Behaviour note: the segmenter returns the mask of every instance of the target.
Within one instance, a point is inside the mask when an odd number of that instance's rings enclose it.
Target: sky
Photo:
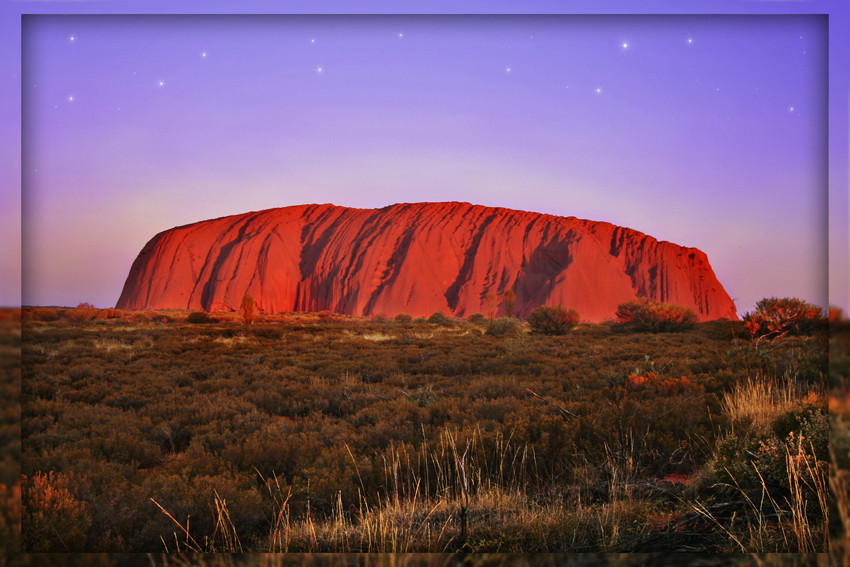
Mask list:
[[[126,2],[13,2],[15,15],[4,14],[4,27],[16,25],[21,59],[12,73],[19,89],[18,191],[3,191],[3,242],[15,241],[13,212],[19,206],[22,286],[15,290],[14,249],[0,283],[1,304],[114,306],[135,256],[152,236],[171,227],[241,212],[308,203],[324,203],[367,208],[402,202],[455,200],[614,223],[706,252],[716,274],[743,316],[761,297],[798,297],[820,305],[848,306],[847,263],[847,42],[836,32],[849,15],[832,2],[693,2],[693,14],[671,15],[679,2],[575,3],[578,12],[645,9],[643,14],[565,14],[565,3],[486,3],[486,9],[506,14],[429,15],[424,12],[483,12],[484,3],[409,3],[410,14],[383,15],[398,8],[382,2],[321,3],[316,15],[226,15],[235,4]],[[316,11],[316,4],[274,3],[274,12]],[[269,2],[240,3],[242,11],[270,12]],[[725,15],[705,15],[708,5]],[[0,173],[12,172],[6,157]],[[331,15],[344,9],[361,15]],[[550,15],[516,14],[518,9]]]

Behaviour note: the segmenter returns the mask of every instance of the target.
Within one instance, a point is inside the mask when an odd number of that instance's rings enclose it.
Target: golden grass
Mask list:
[[[646,505],[637,498],[574,508],[552,503],[540,504],[518,489],[508,491],[499,487],[489,487],[479,491],[468,499],[453,497],[423,497],[418,490],[411,499],[384,498],[370,507],[362,497],[357,512],[352,514],[344,511],[340,500],[330,518],[316,519],[309,513],[294,520],[288,503],[290,494],[276,497],[283,503],[268,536],[266,550],[271,553],[309,552],[408,553],[414,552],[441,553],[463,551],[521,552],[531,549],[538,551],[555,551],[567,549],[615,549],[639,533],[647,534],[651,528],[648,521],[638,527],[636,512]]]
[[[390,335],[381,333],[365,333],[361,335],[362,339],[375,342],[379,342],[383,341],[392,340],[396,338],[394,335]]]
[[[798,381],[795,377],[787,376],[775,380],[757,376],[748,378],[740,383],[735,384],[729,392],[722,393],[721,402],[723,410],[729,416],[733,423],[740,422],[748,423],[754,431],[761,433],[769,433],[771,421],[780,414],[798,404],[805,391],[808,387]]]
[[[96,349],[103,350],[110,352],[117,350],[125,350],[134,351],[138,345],[133,344],[113,339],[96,339],[91,343]],[[148,348],[152,345],[152,341],[149,340],[142,348]]]
[[[482,461],[480,430],[460,445],[457,432],[445,430],[436,446],[424,446],[413,455],[393,446],[382,463],[386,493],[369,495],[360,491],[356,510],[346,510],[339,493],[330,515],[314,515],[307,499],[305,512],[297,515],[291,508],[292,490],[275,476],[266,479],[258,472],[274,505],[269,531],[259,548],[268,553],[439,553],[488,551],[507,552],[585,550],[605,551],[623,549],[651,532],[650,507],[627,486],[632,473],[620,470],[616,460],[609,462],[609,501],[568,506],[558,498],[543,500],[527,492],[523,470],[530,457],[527,450],[512,446],[509,439],[494,444],[499,454],[499,474]],[[212,508],[214,533],[202,539],[192,537],[188,518],[182,523],[155,500],[151,499],[176,527],[170,538],[162,539],[165,550],[241,553],[244,548],[224,501],[215,491]],[[431,476],[416,476],[411,459],[423,459],[434,465]],[[354,455],[346,445],[355,473],[360,474]]]
[[[213,342],[225,345],[231,347],[237,344],[243,344],[248,340],[246,336],[241,334],[231,337],[218,337],[213,340]]]

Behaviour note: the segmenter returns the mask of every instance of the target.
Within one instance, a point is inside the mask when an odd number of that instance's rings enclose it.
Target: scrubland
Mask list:
[[[743,322],[704,322],[682,332],[633,332],[614,325],[579,325],[560,337],[530,333],[527,324],[504,324],[494,333],[489,321],[364,319],[306,314],[259,318],[249,326],[233,315],[191,324],[188,312],[96,312],[76,319],[59,310],[23,310],[21,385],[22,481],[3,489],[16,491],[25,552],[428,553],[438,555],[405,555],[414,564],[444,564],[452,553],[628,554],[653,552],[780,553],[810,554],[826,551],[832,538],[834,559],[846,561],[847,477],[849,444],[847,397],[827,395],[842,392],[849,367],[846,328],[837,324],[831,340],[824,327],[803,334],[753,341]],[[740,555],[736,562],[771,560],[784,565],[782,556]],[[629,564],[636,555],[610,557],[612,564]],[[284,564],[263,555],[260,564]]]

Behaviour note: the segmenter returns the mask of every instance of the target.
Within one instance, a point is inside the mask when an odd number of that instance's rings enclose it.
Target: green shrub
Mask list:
[[[213,322],[213,320],[208,313],[200,311],[192,312],[187,318],[187,322],[193,324],[204,324]]]
[[[412,316],[406,313],[398,313],[394,318],[395,321],[401,323],[408,323],[412,321]]]
[[[428,319],[428,323],[436,323],[438,324],[446,322],[447,318],[443,312],[439,311],[432,314]]]
[[[811,443],[816,457],[820,460],[826,461],[828,457],[829,433],[828,415],[825,407],[818,407],[814,404],[801,403],[777,416],[772,424],[772,431],[777,439],[786,439],[795,433]]]
[[[821,474],[827,463],[829,436],[828,416],[823,410],[815,410],[814,412],[796,416],[799,420],[795,427],[782,436],[771,436],[757,440],[757,447],[753,446],[743,457],[743,461],[752,463],[744,476],[735,480],[760,488],[762,483],[773,493],[784,496],[791,494],[796,479],[807,501],[811,504],[817,502],[817,495],[811,481],[811,473]],[[789,415],[779,416],[773,430],[779,430],[788,425]],[[753,495],[757,495],[759,490],[753,490]]]
[[[714,472],[721,481],[736,485],[757,497],[764,486],[777,495],[786,496],[790,493],[794,476],[800,473],[800,468],[818,472],[827,462],[829,451],[829,422],[825,400],[811,393],[807,398],[799,399],[781,409],[777,407],[774,415],[766,416],[769,420],[766,428],[753,428],[739,422],[733,426],[733,431],[717,442],[712,465]],[[803,490],[812,502],[816,501],[816,496],[807,482],[803,481]]]
[[[573,309],[568,310],[561,306],[550,306],[544,305],[535,309],[530,313],[527,321],[531,327],[533,333],[549,335],[561,335],[566,333],[579,322],[580,318],[579,313]]]
[[[478,312],[472,314],[467,317],[467,321],[471,323],[477,323],[482,321],[486,318],[485,317],[482,313]]]
[[[617,322],[628,329],[639,332],[669,332],[684,331],[692,328],[698,319],[696,313],[690,308],[674,304],[656,302],[647,298],[637,298],[619,305],[616,312]]]
[[[514,335],[520,330],[520,323],[517,319],[510,317],[501,317],[490,321],[485,334],[495,336]]]
[[[796,298],[764,298],[758,302],[755,311],[744,316],[744,322],[752,338],[763,337],[775,338],[787,335],[797,335],[810,333],[826,321],[821,308]]]
[[[281,329],[278,327],[271,327],[259,326],[250,330],[250,335],[259,338],[274,340],[278,340],[282,338],[283,334]]]

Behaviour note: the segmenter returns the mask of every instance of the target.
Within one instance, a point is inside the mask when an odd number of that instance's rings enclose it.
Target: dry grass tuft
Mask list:
[[[800,399],[805,397],[810,389],[809,385],[802,383],[795,378],[787,375],[783,378],[775,380],[760,377],[750,378],[734,385],[730,391],[723,393],[721,400],[723,410],[730,418],[733,423],[747,423],[756,432],[763,434],[768,433],[774,419],[782,413],[792,408],[799,403]]]
[[[236,344],[241,344],[245,343],[248,339],[245,335],[240,334],[232,337],[216,337],[213,342],[226,345],[230,347],[234,346]]]
[[[381,333],[365,333],[361,335],[362,339],[370,341],[377,342],[392,340],[396,338],[395,336]]]

